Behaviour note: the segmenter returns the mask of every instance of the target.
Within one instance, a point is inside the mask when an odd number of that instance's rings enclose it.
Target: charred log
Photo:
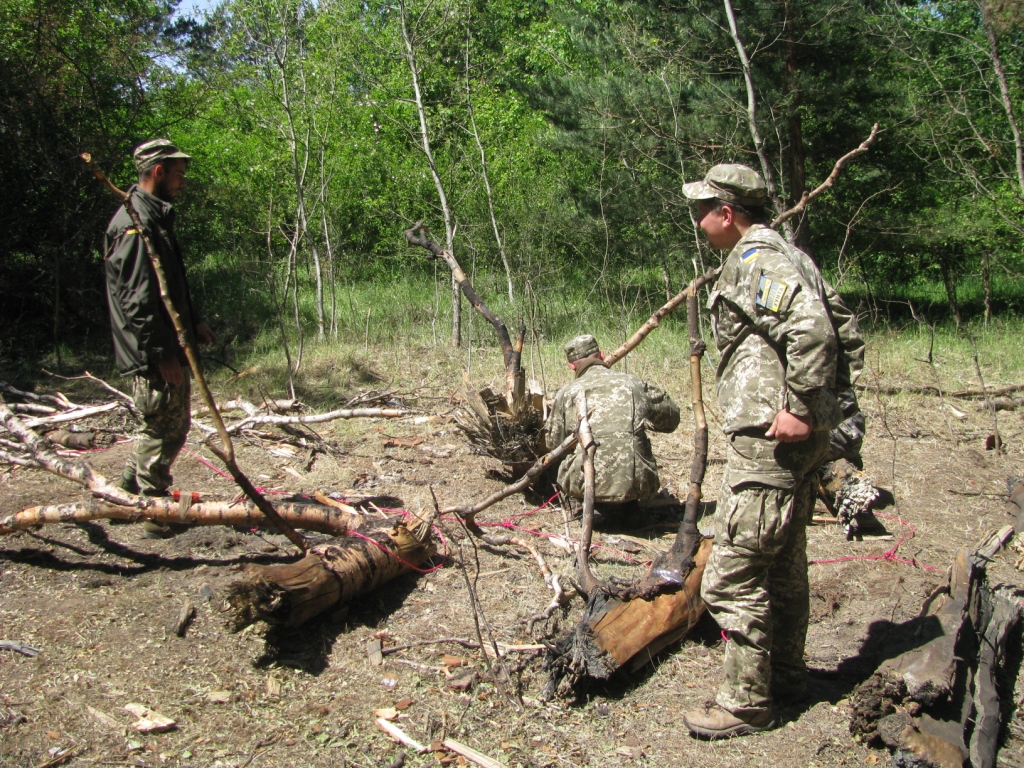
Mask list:
[[[988,573],[1014,530],[1008,525],[972,548],[962,548],[955,557],[946,589],[928,599],[912,631],[902,634],[911,637],[929,628],[933,638],[885,662],[852,696],[851,732],[868,743],[887,746],[894,754],[894,763],[921,766],[993,768],[1008,711],[1001,702],[1013,701],[1010,694],[1020,669],[1022,600],[1016,584],[1002,585]]]

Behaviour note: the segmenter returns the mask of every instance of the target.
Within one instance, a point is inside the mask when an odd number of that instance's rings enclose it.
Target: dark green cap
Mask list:
[[[138,171],[140,173],[165,160],[177,159],[192,160],[190,156],[180,151],[173,143],[166,139],[158,138],[139,145],[133,152],[133,160]]]
[[[767,187],[761,175],[748,166],[737,164],[720,164],[711,168],[703,181],[684,184],[683,191],[686,197],[693,200],[704,200],[717,199],[725,202],[754,207],[764,206],[768,201]]]
[[[584,334],[573,339],[566,344],[564,349],[569,363],[574,362],[580,359],[594,355],[600,351],[599,346],[594,336],[589,334]]]

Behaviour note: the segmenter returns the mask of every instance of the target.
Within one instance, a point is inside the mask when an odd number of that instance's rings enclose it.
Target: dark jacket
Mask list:
[[[174,327],[161,298],[157,277],[149,258],[143,238],[122,205],[111,221],[104,235],[105,270],[108,300],[117,365],[120,373],[158,376],[159,361],[176,356],[183,365],[188,364]],[[196,344],[195,327],[198,321],[192,305],[183,259],[173,229],[175,213],[172,205],[133,185],[129,192],[144,229],[159,255],[167,280],[169,297],[183,322],[189,343]]]

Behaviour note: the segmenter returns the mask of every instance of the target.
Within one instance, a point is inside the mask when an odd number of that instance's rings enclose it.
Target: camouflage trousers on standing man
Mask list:
[[[715,517],[715,541],[703,577],[701,595],[727,638],[724,667],[725,676],[715,700],[723,709],[745,718],[771,708],[773,698],[796,698],[806,689],[806,667],[803,657],[809,613],[809,597],[806,550],[806,530],[815,502],[815,469],[827,458],[829,446],[828,432],[818,431],[801,443],[780,443],[742,434],[730,435],[729,455],[721,499]]]
[[[190,374],[186,368],[181,385],[176,385],[142,376],[135,376],[133,384],[133,399],[136,407],[143,417],[144,423],[134,455],[128,460],[123,472],[122,487],[129,491],[146,495],[162,495],[172,484],[171,467],[184,445],[190,428],[190,401],[191,397]]]

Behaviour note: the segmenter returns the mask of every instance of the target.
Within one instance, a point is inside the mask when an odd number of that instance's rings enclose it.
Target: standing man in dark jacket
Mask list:
[[[122,476],[123,489],[152,496],[165,496],[173,480],[169,470],[185,442],[190,426],[190,368],[170,317],[161,298],[157,277],[150,261],[142,235],[122,205],[109,224],[104,239],[106,284],[117,364],[121,374],[134,375],[133,397],[145,420],[135,454],[128,461]],[[160,257],[172,303],[182,319],[189,343],[212,343],[217,339],[210,328],[200,323],[192,303],[182,255],[174,231],[175,214],[172,203],[184,187],[188,162],[191,158],[166,139],[155,139],[137,147],[132,156],[138,172],[138,183],[128,190],[145,232]],[[147,534],[168,534],[160,527],[148,523]]]

